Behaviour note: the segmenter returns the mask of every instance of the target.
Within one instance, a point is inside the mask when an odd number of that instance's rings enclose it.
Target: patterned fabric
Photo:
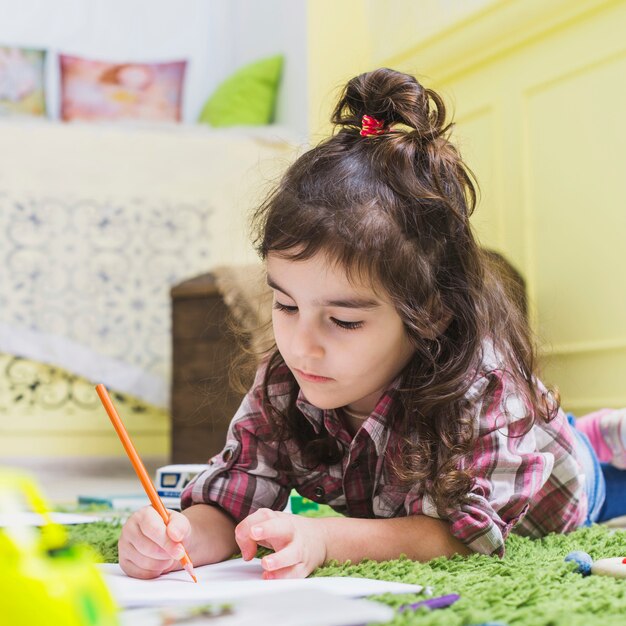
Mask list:
[[[269,423],[261,405],[262,366],[250,391],[246,396],[230,425],[224,450],[209,461],[210,467],[187,486],[182,497],[183,509],[195,503],[215,503],[239,521],[260,508],[284,509],[292,487],[305,497],[328,505],[346,516],[364,518],[387,518],[421,514],[439,518],[431,497],[420,495],[420,485],[404,486],[395,478],[390,462],[400,443],[400,437],[393,427],[399,379],[393,382],[355,436],[351,437],[336,410],[322,410],[310,404],[300,391],[297,401],[298,408],[317,433],[329,435],[338,441],[343,453],[339,463],[310,469],[304,464],[301,452],[292,440],[280,446],[272,441]],[[573,433],[562,410],[549,424],[538,421],[528,433],[523,402],[506,373],[499,368],[492,351],[487,354],[481,370],[466,397],[470,409],[476,416],[476,441],[471,455],[462,465],[475,467],[476,479],[467,501],[447,516],[452,534],[476,552],[503,556],[504,540],[512,530],[523,535],[539,537],[551,532],[567,532],[585,522],[587,507],[582,471],[575,454]],[[274,405],[282,409],[286,406],[290,375],[287,366],[276,371],[268,390]]]
[[[62,367],[92,380],[104,380],[109,387],[138,397],[159,407],[167,407],[167,380],[170,374],[170,287],[180,281],[206,269],[211,249],[210,219],[213,210],[204,203],[172,203],[141,199],[110,201],[95,198],[45,197],[18,198],[0,193],[0,257],[6,270],[0,278],[0,350]]]

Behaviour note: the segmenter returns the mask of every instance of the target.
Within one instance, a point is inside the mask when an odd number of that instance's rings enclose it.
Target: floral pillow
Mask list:
[[[44,76],[45,50],[41,50],[10,47],[0,47],[0,115],[16,114],[45,115],[45,107]]]
[[[161,63],[114,63],[90,60],[66,55],[60,55],[61,91],[61,119],[66,120],[122,120],[181,121],[182,94],[187,61],[180,61]]]

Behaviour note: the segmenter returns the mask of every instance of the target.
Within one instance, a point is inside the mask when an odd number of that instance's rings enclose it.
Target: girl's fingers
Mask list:
[[[299,563],[293,566],[271,571],[264,571],[262,576],[264,580],[281,579],[293,579],[306,578],[310,572],[303,563]]]
[[[138,512],[137,517],[131,517],[127,523],[133,522],[136,523],[141,533],[158,545],[162,545],[166,542],[168,538],[166,530],[166,525],[161,517],[153,507],[149,506],[143,508]]]
[[[127,545],[133,550],[134,550],[144,557],[156,560],[170,560],[172,557],[159,545],[144,535],[140,531],[130,536],[124,536],[120,537],[120,549],[125,550]]]
[[[258,544],[250,537],[249,530],[242,521],[235,529],[235,540],[241,551],[243,559],[247,561],[252,559],[256,555]]]
[[[144,537],[128,537],[122,534],[118,543],[119,553],[119,563],[122,568],[128,575],[143,578],[153,578],[161,574],[173,561],[160,547]],[[140,550],[136,547],[135,542],[140,544]],[[143,555],[142,551],[149,553]]]
[[[262,523],[275,513],[268,509],[260,509],[249,516],[237,525],[235,529],[235,539],[242,553],[243,560],[250,560],[255,556],[258,548],[258,541],[252,536],[251,529]]]
[[[136,578],[145,579],[151,579],[157,577],[166,570],[168,565],[172,561],[161,562],[150,559],[146,559],[136,552],[131,559],[131,557],[120,558],[119,564],[122,570],[128,575]]]
[[[184,553],[183,545],[171,539],[168,534],[166,525],[156,511],[151,507],[145,507],[132,515],[123,527],[118,544],[120,565],[123,571],[130,576],[145,579],[154,578],[165,572],[180,568],[179,560]],[[185,522],[177,521],[174,525],[174,531],[185,531]]]
[[[287,516],[281,516],[268,519],[262,522],[257,522],[250,525],[250,535],[256,542],[264,540],[274,544],[277,542],[281,545],[291,541],[294,535],[294,525],[292,520]]]
[[[250,528],[258,523],[261,523],[269,519],[279,516],[277,512],[267,508],[261,508],[256,511],[252,514],[245,518],[240,524],[249,528]]]
[[[284,548],[272,554],[265,556],[261,561],[263,569],[267,572],[274,572],[285,568],[289,568],[301,563],[303,559],[302,550],[300,544],[293,542],[291,542]]]
[[[129,527],[128,539],[142,555],[160,560],[167,559],[178,559],[182,558],[184,551],[182,544],[175,542],[168,536],[167,527],[158,513],[151,507],[146,507],[136,518],[130,519],[128,523]]]
[[[160,545],[149,538],[142,532],[141,521],[141,516],[131,516],[124,526],[122,530],[118,544],[120,556],[120,560],[124,557],[129,555],[135,550],[148,557],[156,559],[163,559],[168,558],[167,554],[160,546]]]
[[[169,572],[182,570],[183,568],[179,560],[171,560],[171,564],[166,567],[161,573],[162,574],[171,573]]]
[[[172,559],[179,560],[184,556],[185,550],[183,544],[177,542],[173,542],[171,539],[167,538],[164,543],[158,546],[167,557],[168,559]]]
[[[166,531],[167,536],[175,543],[183,543],[190,533],[191,529],[191,526],[188,518],[179,512],[175,511],[168,511],[170,515],[169,523],[167,524]]]

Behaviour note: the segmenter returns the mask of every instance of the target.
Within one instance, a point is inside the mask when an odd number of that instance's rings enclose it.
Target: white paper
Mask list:
[[[0,513],[0,527],[19,526],[41,526],[47,523],[41,515],[33,512],[15,512],[11,513]],[[53,521],[59,524],[68,525],[89,523],[98,521],[102,519],[98,517],[90,515],[73,514],[60,512],[52,512],[48,514]]]
[[[422,586],[396,582],[352,577],[316,577],[304,579],[265,580],[261,578],[263,570],[259,558],[247,562],[242,559],[235,559],[224,562],[195,568],[198,584],[193,583],[184,570],[169,573],[155,579],[145,580],[133,578],[126,575],[117,564],[98,564],[114,597],[121,607],[153,606],[180,603],[227,601],[271,592],[309,590],[320,590],[346,597],[357,597],[387,593],[418,593],[424,590]]]
[[[193,608],[175,607],[170,608],[128,609],[121,612],[119,617],[121,626],[161,626],[171,624],[183,623],[187,626],[201,626],[209,623],[221,626],[257,626],[261,624],[278,624],[282,626],[348,626],[360,624],[387,622],[393,619],[395,612],[389,607],[373,601],[343,597],[324,591],[310,589],[292,592],[271,592],[233,601],[230,611],[226,614],[219,614],[220,603],[211,603],[212,614],[210,618],[206,616],[193,617]]]

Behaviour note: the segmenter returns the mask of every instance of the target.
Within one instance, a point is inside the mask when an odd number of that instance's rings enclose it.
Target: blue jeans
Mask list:
[[[604,462],[601,466],[603,475],[606,485],[606,495],[604,503],[600,509],[597,521],[600,522],[621,516],[626,515],[626,470],[620,469]]]
[[[583,466],[585,477],[585,483],[589,506],[588,515],[584,525],[588,526],[593,523],[602,522],[619,516],[626,515],[626,470],[621,470],[607,463],[600,463],[587,436],[575,429],[575,419],[573,415],[567,414],[568,420],[575,434],[578,456]]]

